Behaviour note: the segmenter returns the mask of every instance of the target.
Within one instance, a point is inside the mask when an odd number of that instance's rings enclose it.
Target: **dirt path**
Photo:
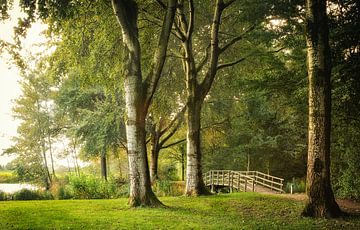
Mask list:
[[[360,203],[352,200],[346,199],[336,199],[337,202],[341,209],[346,212],[352,214],[360,215]],[[277,195],[295,200],[301,201],[305,201],[306,199],[306,195],[304,194],[277,194]]]

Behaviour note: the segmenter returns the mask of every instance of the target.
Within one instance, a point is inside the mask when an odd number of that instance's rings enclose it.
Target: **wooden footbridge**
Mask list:
[[[215,189],[228,187],[230,192],[233,192],[233,188],[239,191],[267,192],[274,193],[283,193],[283,183],[284,179],[266,174],[261,172],[255,171],[242,171],[220,170],[211,170],[204,174],[203,177],[205,185],[210,187],[213,193]]]

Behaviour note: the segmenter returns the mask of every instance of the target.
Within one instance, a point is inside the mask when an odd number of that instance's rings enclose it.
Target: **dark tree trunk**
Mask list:
[[[335,200],[330,181],[330,141],[331,119],[331,90],[330,79],[331,75],[330,50],[328,38],[328,29],[326,11],[326,0],[306,0],[306,27],[307,53],[309,88],[309,116],[308,139],[307,190],[308,201],[302,213],[303,216],[333,218],[341,215],[341,211]]]
[[[184,150],[185,149],[181,148],[181,180],[184,181],[185,179],[185,155]]]
[[[101,157],[101,177],[105,180],[107,181],[108,174],[107,169],[107,163],[106,154],[104,153],[102,153],[100,159]]]
[[[159,134],[155,129],[154,132],[152,134],[152,138],[151,142],[152,146],[151,150],[150,173],[151,181],[152,183],[156,181],[158,178],[158,160],[160,151],[159,140]]]

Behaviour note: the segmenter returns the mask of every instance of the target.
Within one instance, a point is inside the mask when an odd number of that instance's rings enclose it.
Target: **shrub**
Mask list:
[[[67,198],[82,199],[102,199],[119,198],[117,197],[128,195],[128,189],[124,184],[113,178],[111,178],[107,181],[96,177],[92,175],[82,175],[78,176],[71,175],[69,178],[69,184],[65,186],[58,191],[60,192],[59,197]]]
[[[305,192],[306,188],[306,184],[305,184],[304,180],[300,179],[293,179],[293,180],[290,184],[290,182],[287,183],[285,188],[285,192],[290,193],[291,191],[291,185],[293,188],[293,193],[301,193]]]
[[[19,190],[21,191],[16,192],[12,195],[12,199],[15,200],[49,200],[53,199],[53,197],[50,192],[46,192],[38,190],[37,191],[33,190],[25,189]]]
[[[180,181],[181,182],[176,181],[162,180],[158,180],[153,186],[154,191],[157,196],[179,196],[183,194],[184,186],[184,182]]]
[[[0,201],[3,201],[8,200],[8,194],[0,190]]]
[[[70,186],[66,185],[60,185],[57,191],[56,196],[57,198],[62,200],[67,199],[74,199],[75,197],[74,198],[74,193]]]

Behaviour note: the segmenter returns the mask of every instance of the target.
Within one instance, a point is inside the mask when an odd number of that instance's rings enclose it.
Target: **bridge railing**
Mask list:
[[[231,190],[234,188],[241,191],[245,191],[250,190],[254,191],[255,185],[260,185],[269,189],[279,192],[283,192],[283,183],[284,179],[266,174],[261,172],[255,171],[242,171],[220,170],[211,170],[203,175],[205,185],[210,186],[213,191],[214,186],[228,186]]]

